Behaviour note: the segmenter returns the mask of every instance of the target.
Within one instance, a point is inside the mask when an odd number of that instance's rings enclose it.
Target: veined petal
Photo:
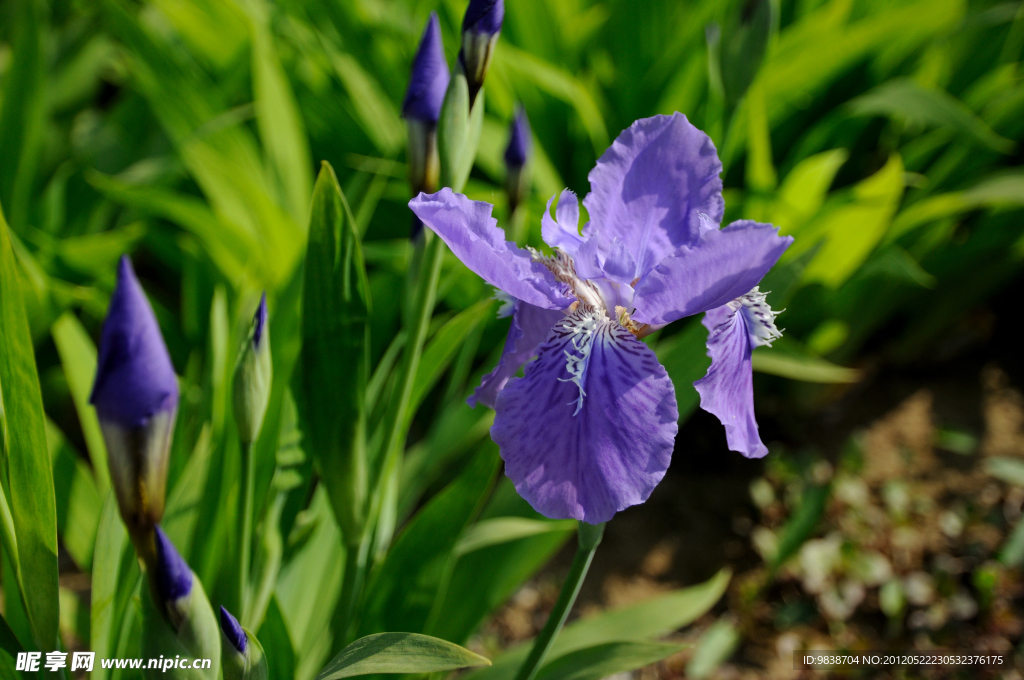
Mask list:
[[[706,312],[702,323],[709,331],[707,346],[712,362],[706,376],[693,384],[701,398],[700,407],[718,417],[725,428],[729,448],[749,458],[761,458],[769,452],[761,440],[754,412],[751,355],[752,350],[751,335],[741,301],[734,301]]]
[[[677,113],[671,116],[657,116],[637,121],[620,135],[599,160],[589,175],[592,192],[583,200],[592,220],[583,235],[609,243],[617,237],[624,244],[634,260],[634,273],[626,282],[641,277],[680,246],[693,244],[700,234],[702,212],[716,224],[721,223],[724,207],[720,175],[722,166],[713,143],[709,137],[689,123],[684,115]]]
[[[566,316],[562,311],[545,309],[517,300],[514,304],[513,320],[509,330],[501,359],[493,371],[484,377],[472,396],[467,399],[467,403],[474,408],[478,402],[494,409],[497,395],[523,364],[536,356],[537,347],[545,341],[555,324]]]
[[[771,225],[746,220],[735,222],[723,229],[706,229],[694,247],[684,246],[667,258],[640,280],[635,290],[633,319],[639,323],[662,325],[684,317],[721,306],[745,294],[755,287],[793,241],[791,236],[778,236],[778,229]]]
[[[579,247],[575,260],[575,267],[578,275],[585,279],[596,279],[605,278],[623,284],[630,284],[635,278],[636,264],[626,245],[617,237],[609,241],[596,238],[592,238],[586,241]]]
[[[499,445],[507,473],[519,493],[539,512],[551,518],[574,518],[593,524],[607,521],[619,510],[645,501],[668,469],[677,430],[678,411],[673,385],[652,351],[625,329],[601,314],[573,313],[555,325],[547,341],[538,349],[538,359],[527,366],[524,378],[512,379],[498,395],[492,439]]]
[[[489,283],[512,296],[533,305],[548,309],[564,309],[573,301],[563,293],[564,287],[543,264],[533,261],[530,253],[505,240],[503,231],[497,227],[497,221],[491,216],[492,206],[486,202],[474,201],[445,187],[433,195],[421,194],[409,201],[410,207],[420,220],[440,237],[463,263]]]
[[[550,214],[551,205],[555,197],[550,198],[542,218],[542,239],[552,248],[559,248],[575,257],[576,252],[583,240],[580,236],[578,228],[579,216],[579,205],[577,196],[569,189],[564,189],[559,196],[556,211],[556,217],[552,218]]]

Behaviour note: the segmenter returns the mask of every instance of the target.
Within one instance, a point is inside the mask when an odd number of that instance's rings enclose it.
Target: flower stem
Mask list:
[[[251,443],[242,443],[241,450],[242,474],[243,488],[240,497],[240,521],[241,525],[240,538],[240,553],[238,579],[238,605],[244,625],[249,625],[249,605],[248,601],[251,560],[251,548],[255,478],[255,467],[253,459],[253,447]]]
[[[554,643],[577,597],[597,548],[603,536],[605,524],[592,525],[580,521],[578,528],[578,547],[568,575],[564,582],[558,599],[544,627],[535,640],[529,656],[519,670],[515,680],[533,680]]]

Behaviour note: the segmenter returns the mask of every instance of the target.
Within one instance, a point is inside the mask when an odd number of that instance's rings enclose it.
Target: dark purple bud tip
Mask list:
[[[129,258],[123,255],[118,266],[116,287],[112,295],[99,344],[97,374],[90,399],[101,419],[115,422],[126,427],[140,427],[157,411],[172,410],[177,406],[179,396],[177,379],[164,341],[151,307],[136,277]]]
[[[450,73],[445,56],[439,21],[436,12],[432,12],[424,30],[412,67],[410,80],[403,104],[402,111],[404,117],[431,123],[437,122],[449,83]]]
[[[462,33],[470,32],[493,35],[501,31],[504,17],[504,0],[471,0],[464,16],[462,27]]]
[[[220,606],[220,624],[222,632],[236,650],[241,654],[245,654],[248,644],[248,640],[247,635],[237,620],[224,606]]]
[[[266,294],[264,290],[260,303],[255,313],[253,321],[253,346],[258,349],[262,339],[267,320]]]
[[[161,528],[157,526],[155,531],[156,535],[156,551],[157,557],[156,574],[158,589],[165,602],[172,602],[189,595],[192,588],[192,573],[190,567],[181,556]]]
[[[532,150],[532,137],[528,119],[525,110],[520,107],[510,127],[510,139],[504,155],[505,162],[508,167],[523,167],[529,158]]]

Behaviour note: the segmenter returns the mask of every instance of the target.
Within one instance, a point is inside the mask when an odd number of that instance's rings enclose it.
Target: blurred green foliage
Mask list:
[[[241,459],[230,408],[232,363],[261,290],[268,292],[275,378],[267,419],[255,447],[257,532],[253,597],[245,624],[261,637],[274,678],[310,679],[346,637],[329,629],[342,586],[345,549],[323,488],[316,484],[292,390],[300,378],[302,266],[315,169],[323,159],[333,164],[351,212],[343,221],[361,240],[366,266],[370,345],[365,417],[369,449],[381,449],[383,412],[394,389],[410,255],[401,100],[419,33],[431,9],[440,13],[450,63],[454,63],[464,0],[4,0],[0,5],[0,197],[31,331],[56,482],[57,529],[72,570],[92,571],[92,619],[60,609],[64,641],[113,656],[138,644],[138,569],[106,491],[105,450],[85,394],[119,255],[132,253],[183,383],[164,526],[217,603],[235,597],[231,564]],[[785,307],[786,338],[755,353],[755,368],[801,382],[769,384],[796,401],[814,399],[824,383],[855,382],[866,345],[892,363],[912,360],[1019,272],[1024,252],[1024,188],[1020,144],[1024,131],[1024,4],[983,0],[605,0],[511,0],[488,80],[481,144],[466,192],[496,205],[500,224],[507,224],[502,154],[516,103],[524,105],[535,133],[534,189],[515,237],[537,244],[544,202],[565,186],[585,195],[587,172],[618,132],[640,117],[680,110],[714,138],[725,165],[727,220],[743,217],[773,222],[797,241],[763,285],[774,308]],[[412,434],[391,499],[367,601],[359,603],[358,632],[421,631],[463,644],[485,618],[551,557],[573,528],[542,521],[503,481],[488,494],[498,456],[487,436],[492,414],[463,404],[467,392],[496,359],[508,321],[495,320],[487,286],[450,256],[443,265],[437,310],[414,387]],[[682,419],[698,405],[691,383],[706,371],[703,328],[695,321],[650,338],[676,384]],[[51,628],[57,602],[26,613],[11,584],[19,568],[5,541],[3,569],[6,621],[23,645]],[[4,452],[4,509],[19,502],[9,486],[22,481]],[[566,653],[619,640],[611,633],[564,649]],[[44,546],[53,517],[29,528]],[[25,351],[4,326],[4,350]],[[384,555],[392,528],[399,527],[393,550]],[[672,627],[651,621],[652,637]],[[39,579],[57,568],[53,553]],[[593,652],[605,664],[611,648]],[[47,475],[29,469],[31,484]]]

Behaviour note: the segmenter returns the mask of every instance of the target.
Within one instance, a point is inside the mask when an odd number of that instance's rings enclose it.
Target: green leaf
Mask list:
[[[269,677],[273,680],[292,680],[295,676],[295,653],[291,639],[275,594],[270,601],[262,625],[256,629],[266,654],[269,670]]]
[[[802,160],[787,174],[778,191],[771,222],[780,227],[781,234],[794,234],[821,209],[836,173],[849,157],[849,152],[845,149],[835,149],[811,156]]]
[[[600,644],[574,651],[544,665],[537,675],[537,680],[595,680],[637,669],[657,662],[685,649],[687,645],[651,642],[618,641]]]
[[[353,547],[361,538],[366,510],[367,486],[367,465],[365,445],[365,399],[369,370],[369,295],[365,269],[356,225],[330,165],[324,161],[313,195],[302,305],[302,390],[300,403],[311,444],[310,449],[326,484],[333,508],[347,544]]]
[[[477,514],[490,489],[499,461],[495,445],[485,445],[461,474],[431,500],[409,523],[395,541],[383,563],[367,586],[368,600],[360,631],[364,634],[390,630],[424,631],[438,599],[442,597],[454,558],[453,552],[466,526]]]
[[[125,585],[134,582],[125,566],[125,555],[130,560],[135,561],[133,552],[129,545],[127,533],[121,519],[113,493],[108,492],[103,506],[97,531],[91,577],[90,647],[101,659],[116,656],[126,602],[120,597]],[[110,669],[102,668],[100,664],[95,664],[92,677],[98,680],[107,680],[110,676]],[[134,577],[138,578],[138,568]]]
[[[898,207],[904,190],[904,168],[899,154],[893,154],[886,165],[873,175],[857,184],[852,191],[852,202],[827,212],[803,230],[799,241],[787,251],[785,259],[790,259],[807,250],[824,238],[824,243],[803,272],[803,283],[819,282],[835,289],[849,278],[866,259],[885,234]]]
[[[425,635],[410,633],[381,633],[364,637],[347,646],[316,676],[316,680],[328,680],[379,673],[425,673],[447,671],[464,668],[488,665],[489,661],[483,657],[452,643]]]
[[[64,547],[81,570],[88,570],[91,564],[96,533],[105,494],[99,493],[90,469],[83,459],[68,443],[63,434],[52,421],[47,420],[47,439],[52,461],[57,513],[58,529]]]
[[[715,622],[701,638],[693,657],[687,666],[687,676],[699,679],[708,677],[733,654],[740,641],[740,633],[729,620],[723,618]]]
[[[965,105],[946,91],[922,87],[910,79],[896,79],[887,82],[868,93],[853,100],[849,105],[854,115],[867,116],[881,115],[898,118],[911,125],[947,127],[959,134],[971,137],[979,143],[1001,153],[1010,153],[1016,145],[1013,141],[997,134]]]
[[[780,530],[777,550],[769,565],[770,572],[774,575],[800,548],[815,532],[820,520],[824,513],[831,489],[829,484],[822,485],[812,485],[804,489],[797,508]]]
[[[773,29],[777,30],[776,3],[772,0],[757,0],[753,3],[747,3],[742,8],[736,7],[733,12],[735,19],[726,29],[721,45],[720,58],[722,82],[727,101],[730,106],[735,105],[747,91],[763,60]]]
[[[0,338],[0,383],[7,437],[6,454],[6,490],[16,535],[24,598],[35,641],[39,649],[51,649],[58,644],[59,606],[58,593],[57,527],[53,479],[46,441],[45,420],[33,348],[23,301],[23,290],[6,223],[0,206]]]
[[[479,521],[468,529],[454,548],[455,555],[462,555],[488,547],[546,533],[555,532],[560,533],[573,530],[576,525],[575,520],[548,521],[519,517],[500,517]]]
[[[14,633],[2,615],[0,615],[0,679],[5,680],[19,680],[21,674],[15,670],[17,655],[24,650]]]
[[[548,656],[548,664],[554,663],[557,659],[576,650],[625,639],[642,640],[659,637],[689,624],[710,610],[719,600],[724,593],[731,577],[730,570],[724,569],[707,581],[694,586],[662,594],[648,601],[632,606],[605,612],[599,615],[580,620],[565,627],[556,640]],[[530,650],[530,642],[519,645],[495,659],[492,667],[472,672],[466,676],[466,680],[512,680]]]
[[[996,457],[987,460],[985,466],[988,473],[1005,482],[1014,485],[1024,487],[1024,461],[1013,458],[1005,457]]]
[[[427,395],[447,368],[469,334],[486,318],[493,308],[493,300],[483,300],[461,312],[446,323],[436,332],[424,349],[419,365],[407,414],[410,419]]]
[[[86,331],[74,315],[65,312],[51,327],[51,334],[57,349],[87,447],[97,490],[102,497],[109,487],[110,481],[107,465],[107,452],[96,412],[89,399],[97,364],[97,351]]]
[[[1018,208],[1024,206],[1024,174],[1014,173],[985,179],[971,188],[961,192],[953,192],[930,197],[914,203],[898,214],[886,236],[886,242],[890,242],[921,225],[956,216],[968,211],[986,208]]]
[[[252,20],[252,63],[254,104],[260,139],[282,192],[281,201],[297,224],[302,224],[306,220],[312,165],[305,129],[289,82],[279,58],[263,3],[247,2],[245,6]]]
[[[675,387],[680,423],[684,422],[699,404],[699,396],[692,384],[704,376],[710,364],[706,346],[707,331],[697,318],[688,321],[682,331],[658,343],[655,350],[659,360],[665,368]]]
[[[857,383],[862,377],[861,371],[841,366],[812,355],[799,355],[784,353],[764,347],[754,350],[752,358],[753,369],[760,372],[805,382],[820,383]]]

